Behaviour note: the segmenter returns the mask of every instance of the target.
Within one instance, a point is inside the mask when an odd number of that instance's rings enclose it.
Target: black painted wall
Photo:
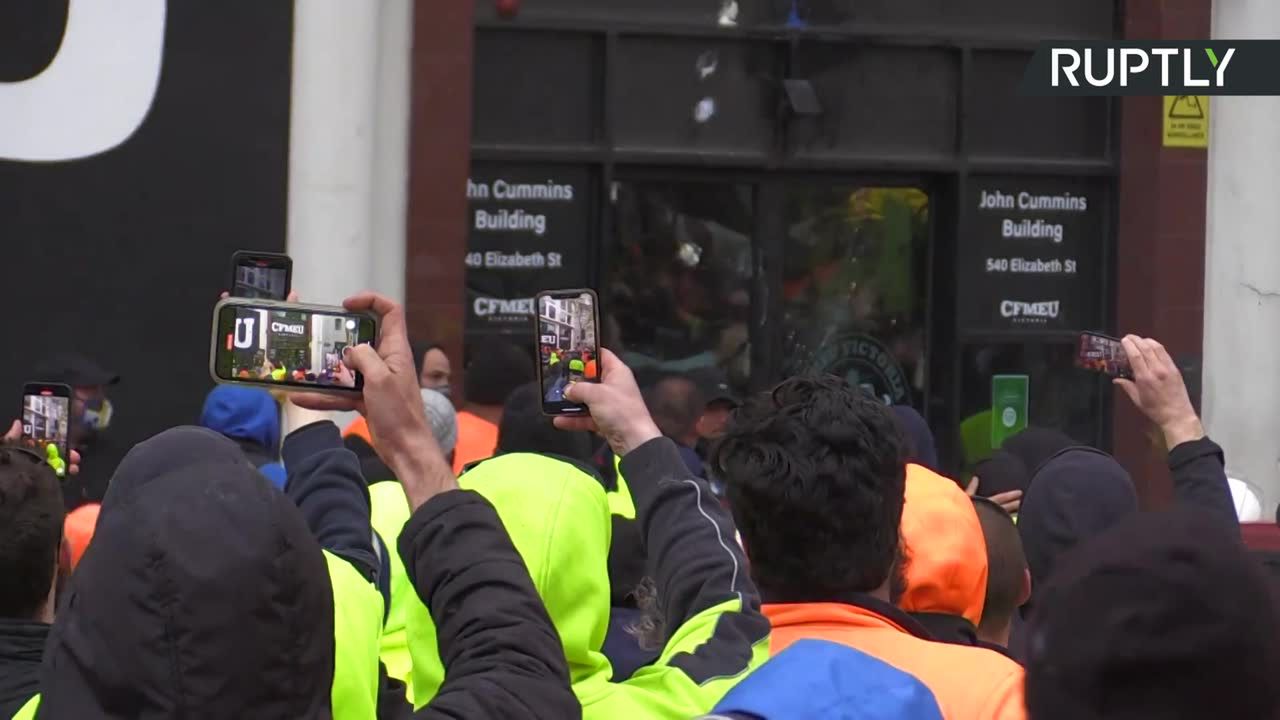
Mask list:
[[[44,355],[63,349],[81,350],[124,378],[111,394],[116,406],[111,445],[117,453],[166,427],[196,421],[204,394],[212,387],[207,370],[211,309],[227,279],[230,254],[240,248],[283,251],[285,242],[293,5],[289,2],[177,0],[168,3],[163,61],[158,89],[149,114],[138,131],[121,145],[98,156],[65,162],[35,163],[0,160],[0,285],[8,308],[4,351],[0,353],[0,421],[19,411],[21,385]],[[0,0],[0,82],[16,82],[39,72],[56,51],[67,12],[67,0]],[[86,471],[102,471],[109,458],[86,459]]]

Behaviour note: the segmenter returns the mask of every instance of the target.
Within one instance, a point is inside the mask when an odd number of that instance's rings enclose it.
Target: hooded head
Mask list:
[[[200,425],[232,439],[251,442],[271,453],[278,452],[281,430],[278,405],[267,390],[229,385],[218,385],[206,397],[200,419]]]
[[[497,453],[538,453],[558,456],[581,462],[590,462],[594,451],[590,434],[562,432],[555,427],[551,418],[542,412],[542,394],[538,383],[528,383],[517,388],[507,397],[498,430]]]
[[[1091,718],[1280,718],[1280,686],[1274,680],[1280,673],[1280,621],[1273,591],[1257,563],[1249,557],[1236,531],[1194,509],[1185,508],[1167,512],[1135,513],[1067,555],[1039,603],[1031,623],[1025,695],[1030,716],[1040,720]]]
[[[978,493],[985,497],[1016,490],[1026,491],[1034,474],[1047,460],[1063,450],[1078,445],[1074,440],[1060,431],[1045,428],[1031,427],[1006,439],[1001,449],[994,452],[992,456],[978,463],[974,469],[974,474],[980,478]]]
[[[48,642],[42,673],[40,718],[280,717],[329,718],[334,649],[333,602],[324,556],[295,505],[249,465],[235,443],[207,429],[186,427],[169,430],[136,446],[120,464],[106,494],[93,540],[70,581],[68,593]]]
[[[1048,459],[1034,476],[1020,508],[1018,526],[1032,579],[1032,598],[1038,597],[1037,588],[1050,578],[1060,556],[1080,543],[1101,533],[1138,510],[1138,500],[1130,476],[1112,456],[1091,448],[1076,447],[1064,450]]]
[[[1074,439],[1059,430],[1039,427],[1028,427],[1028,428],[1006,439],[1001,448],[1019,458],[1032,474],[1049,459],[1067,448],[1080,445]]]
[[[611,537],[611,518],[603,487],[595,477],[571,463],[542,455],[523,453],[508,453],[483,461],[459,477],[460,487],[480,493],[494,506],[529,571],[531,577],[562,640],[574,689],[585,706],[610,689],[611,666],[600,650],[606,634],[610,609],[610,593],[607,559]],[[435,696],[445,672],[437,652],[435,628],[424,605],[415,602],[408,612],[407,631],[413,662],[413,684],[416,704],[423,705]]]
[[[890,408],[899,427],[904,443],[904,450],[908,461],[935,471],[938,466],[936,446],[932,432],[923,416],[911,406],[895,405]]]
[[[905,591],[898,603],[905,611],[962,617],[976,627],[982,618],[988,575],[986,547],[981,525],[971,500],[955,482],[918,465],[909,464],[907,468],[903,510],[900,532],[906,556]]]

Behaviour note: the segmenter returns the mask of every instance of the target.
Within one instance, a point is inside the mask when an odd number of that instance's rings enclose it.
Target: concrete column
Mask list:
[[[1260,494],[1266,517],[1272,517],[1280,495],[1280,351],[1280,243],[1274,238],[1280,219],[1280,135],[1275,132],[1275,119],[1280,116],[1280,97],[1223,97],[1211,100],[1204,330],[1203,415],[1209,434],[1225,448],[1229,474],[1253,485]],[[1280,37],[1280,5],[1271,0],[1231,0],[1214,2],[1212,37],[1227,39],[1268,39]]]
[[[331,305],[360,290],[374,289],[399,301],[404,301],[406,204],[408,175],[408,131],[413,0],[295,0],[287,249],[294,262],[293,282],[305,301]],[[333,417],[341,428],[351,421],[355,415],[344,412]]]
[[[289,181],[288,250],[294,261],[294,283],[306,301],[329,304],[362,289],[373,288],[402,301],[404,289],[404,238],[408,140],[409,68],[412,28],[412,0],[296,0],[295,11]]]
[[[411,73],[414,0],[381,0],[378,49],[376,137],[374,146],[372,224],[373,253],[370,286],[402,303],[405,299],[407,202],[408,194]]]

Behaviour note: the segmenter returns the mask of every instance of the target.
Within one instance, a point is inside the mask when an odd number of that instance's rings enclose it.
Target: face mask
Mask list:
[[[451,397],[451,386],[448,384],[444,384],[430,389],[434,390],[447,397]]]
[[[101,432],[109,428],[113,415],[113,407],[110,401],[104,397],[99,396],[86,400],[82,422],[85,429],[94,432]]]

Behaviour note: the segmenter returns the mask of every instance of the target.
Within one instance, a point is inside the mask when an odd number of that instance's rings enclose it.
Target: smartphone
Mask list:
[[[21,420],[22,428],[21,445],[43,457],[60,478],[66,477],[70,461],[69,430],[69,420],[71,412],[72,392],[68,385],[56,383],[30,382],[24,384]]]
[[[227,297],[214,307],[209,370],[215,382],[342,393],[363,391],[363,377],[345,366],[342,360],[343,348],[375,341],[378,329],[377,321],[371,314],[347,312],[344,308]]]
[[[1132,379],[1133,375],[1127,355],[1119,339],[1092,332],[1084,332],[1079,335],[1075,363],[1077,367],[1113,377]]]
[[[233,297],[241,297],[285,301],[291,290],[292,261],[288,255],[240,250],[232,255],[232,272],[229,294]]]
[[[586,414],[586,406],[565,400],[564,391],[577,382],[600,382],[600,364],[598,338],[600,326],[598,297],[591,289],[541,291],[535,298],[535,344],[539,384],[541,389],[543,414],[553,416]]]

